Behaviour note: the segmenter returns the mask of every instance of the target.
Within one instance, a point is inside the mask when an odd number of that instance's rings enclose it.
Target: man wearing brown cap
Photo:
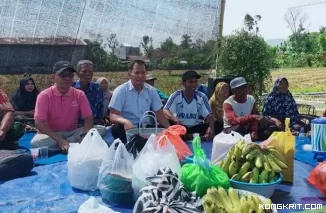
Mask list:
[[[160,98],[164,104],[165,104],[165,103],[168,99],[169,97],[164,93],[160,90],[154,86],[155,82],[155,80],[157,80],[157,78],[155,78],[152,74],[148,74],[147,76],[146,74],[146,83],[149,84],[155,88],[158,93],[160,97]]]

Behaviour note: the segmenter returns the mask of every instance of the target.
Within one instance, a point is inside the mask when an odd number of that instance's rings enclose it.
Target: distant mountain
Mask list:
[[[270,39],[266,41],[269,45],[273,46],[277,46],[284,42],[286,40],[284,39]]]

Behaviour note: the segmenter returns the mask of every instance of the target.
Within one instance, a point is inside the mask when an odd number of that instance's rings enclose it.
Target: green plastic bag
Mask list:
[[[192,192],[195,191],[198,196],[203,197],[206,193],[209,188],[213,187],[217,187],[219,186],[227,189],[230,187],[230,183],[228,175],[219,167],[210,163],[210,161],[208,160],[204,151],[201,147],[201,140],[199,136],[198,136],[193,139],[192,143],[194,154],[193,163],[184,165],[181,170],[181,181],[186,189]]]

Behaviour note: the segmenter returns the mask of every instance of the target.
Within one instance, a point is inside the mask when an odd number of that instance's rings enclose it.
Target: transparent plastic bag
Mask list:
[[[107,207],[103,205],[99,204],[95,197],[91,196],[89,199],[82,204],[81,205],[78,210],[78,213],[118,213]]]
[[[174,147],[168,140],[159,143],[156,135],[152,134],[149,138],[145,146],[134,162],[132,169],[133,171],[132,185],[134,192],[134,197],[135,201],[139,196],[139,193],[141,189],[149,184],[145,178],[156,175],[160,168],[169,167],[176,174],[180,175],[181,171],[181,168],[179,160]]]
[[[124,144],[119,140],[115,140],[109,149],[108,157],[103,160],[99,173],[99,176],[97,186],[103,198],[104,199],[116,204],[128,204],[133,202],[133,192],[131,183],[132,181],[132,165],[134,160],[133,155],[128,152]]]
[[[76,143],[71,145],[69,149],[67,166],[68,168],[68,179],[72,187],[82,190],[87,191],[94,191],[97,189],[97,185],[99,170],[100,167],[104,158],[108,153],[109,149],[107,144],[102,138],[96,129],[94,128],[89,131],[80,144]]]

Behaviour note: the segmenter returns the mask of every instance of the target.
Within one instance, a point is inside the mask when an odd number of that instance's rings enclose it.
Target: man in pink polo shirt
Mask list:
[[[56,150],[60,149],[65,152],[68,152],[69,147],[69,143],[81,142],[83,137],[93,126],[93,119],[92,112],[85,94],[83,91],[73,88],[72,86],[75,70],[69,62],[61,61],[55,64],[53,68],[53,79],[55,84],[49,88],[44,90],[38,95],[35,108],[34,118],[36,127],[39,131],[32,140],[32,147],[35,148],[45,146],[49,147],[49,150]],[[78,129],[77,126],[79,115],[84,119],[84,127]],[[105,133],[105,129],[98,132],[103,136]]]

